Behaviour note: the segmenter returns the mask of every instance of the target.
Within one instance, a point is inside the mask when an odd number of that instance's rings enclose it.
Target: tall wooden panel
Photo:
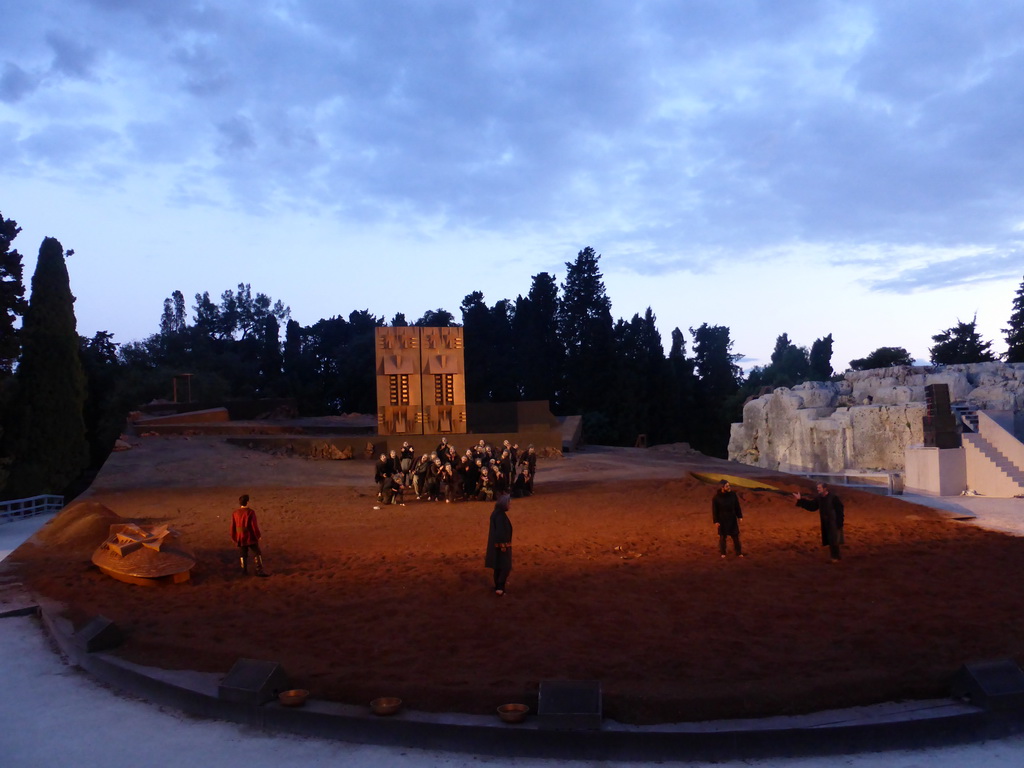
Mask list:
[[[383,435],[400,434],[422,434],[422,400],[420,380],[420,340],[419,327],[376,328],[376,376],[378,433]]]
[[[455,327],[430,327],[421,329],[421,379],[424,420],[424,432],[430,434],[467,433],[463,329]]]
[[[464,356],[462,328],[389,327],[376,329],[376,360],[378,433],[382,435],[401,435],[463,433],[467,432]]]

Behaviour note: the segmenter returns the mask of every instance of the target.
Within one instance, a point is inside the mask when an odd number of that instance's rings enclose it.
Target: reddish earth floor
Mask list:
[[[625,722],[650,723],[794,713],[900,699],[945,696],[953,673],[966,661],[1010,657],[1024,662],[1023,540],[940,518],[928,509],[867,493],[845,492],[847,545],[842,563],[832,565],[820,542],[817,514],[796,508],[789,497],[742,490],[744,559],[720,559],[709,507],[713,489],[680,469],[673,479],[566,479],[567,473],[552,473],[546,482],[543,461],[535,497],[513,500],[514,566],[506,597],[495,597],[483,559],[490,503],[416,503],[377,510],[373,485],[247,487],[262,526],[269,579],[239,576],[227,530],[238,487],[172,488],[99,488],[55,519],[9,558],[22,579],[40,598],[59,602],[76,625],[99,613],[116,622],[128,635],[118,654],[146,665],[225,673],[239,657],[279,661],[295,685],[322,699],[362,704],[379,695],[399,695],[410,709],[486,713],[509,700],[534,704],[540,680],[599,679],[603,686],[606,716]],[[138,523],[170,522],[198,558],[189,584],[156,588],[132,586],[110,579],[89,563],[92,552],[106,537],[110,519],[96,511],[96,503]],[[780,485],[792,491],[800,481],[791,478]]]

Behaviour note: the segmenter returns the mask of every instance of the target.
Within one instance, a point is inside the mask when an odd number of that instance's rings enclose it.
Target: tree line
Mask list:
[[[459,318],[444,309],[429,310],[411,324],[401,312],[389,320],[360,309],[303,326],[291,318],[290,308],[243,283],[213,299],[208,292],[196,294],[190,310],[178,289],[165,300],[156,332],[145,339],[118,344],[106,330],[86,339],[77,334],[66,260],[74,254],[53,238],[43,240],[27,300],[20,253],[11,246],[19,231],[17,223],[0,217],[0,492],[6,498],[68,490],[88,468],[101,467],[131,410],[152,400],[169,398],[174,375],[192,373],[192,399],[208,403],[254,398],[292,398],[302,416],[376,411],[375,328],[382,326],[460,326],[464,328],[467,402],[547,400],[556,415],[582,414],[585,439],[592,444],[633,445],[642,434],[648,444],[686,442],[707,454],[725,456],[730,424],[739,420],[745,399],[776,387],[833,378],[831,333],[815,340],[809,348],[795,345],[786,333],[779,335],[769,363],[744,375],[727,326],[710,325],[672,330],[667,354],[652,308],[627,320],[614,318],[595,249],[586,246],[568,263],[562,283],[546,271],[533,276],[527,294],[489,304],[477,290],[462,299]],[[977,362],[996,359],[971,320],[935,334],[930,352],[933,363]],[[1008,362],[1024,362],[1024,285],[1022,281],[1006,333]],[[914,363],[902,347],[884,347],[849,363],[854,370]]]

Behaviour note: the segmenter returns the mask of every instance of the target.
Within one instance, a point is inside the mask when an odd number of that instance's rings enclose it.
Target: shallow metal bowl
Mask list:
[[[393,697],[380,697],[370,702],[371,711],[377,715],[391,715],[398,711],[403,701],[399,698]]]
[[[497,711],[498,715],[502,721],[509,723],[520,723],[525,719],[530,709],[527,705],[515,703],[511,703],[498,706]]]
[[[281,692],[278,696],[280,703],[284,706],[302,706],[308,697],[310,691],[302,689],[292,689]]]

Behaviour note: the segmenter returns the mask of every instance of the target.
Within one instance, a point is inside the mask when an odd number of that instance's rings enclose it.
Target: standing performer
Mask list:
[[[800,493],[793,494],[797,506],[811,511],[818,510],[820,519],[822,546],[830,546],[831,563],[838,563],[841,558],[841,550],[840,546],[844,541],[843,529],[844,525],[844,507],[842,502],[831,490],[827,483],[818,483],[816,487],[817,494],[816,498],[806,498]]]
[[[253,551],[256,575],[260,577],[268,576],[264,569],[259,541],[261,537],[261,533],[254,510],[248,507],[249,499],[248,494],[244,494],[239,497],[239,508],[233,512],[231,527],[231,538],[240,550],[240,563],[243,574],[247,574],[247,563],[249,550]]]
[[[487,550],[485,557],[485,567],[493,569],[494,575],[494,591],[497,596],[503,596],[507,579],[512,567],[512,525],[507,513],[510,507],[510,499],[509,495],[502,495],[497,501],[490,517]]]
[[[739,557],[743,557],[740,539],[739,521],[743,516],[738,497],[728,481],[723,479],[719,484],[719,488],[712,500],[713,522],[718,526],[720,557],[726,559],[727,537],[732,537],[735,554]]]

